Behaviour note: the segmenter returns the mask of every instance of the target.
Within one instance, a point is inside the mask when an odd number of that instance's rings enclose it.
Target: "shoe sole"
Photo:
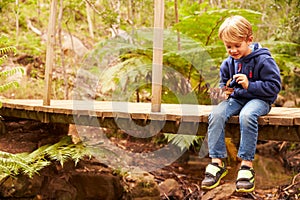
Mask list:
[[[249,193],[253,191],[254,191],[255,187],[254,185],[253,187],[249,189],[241,188],[240,189],[236,188],[236,192],[243,193]]]
[[[228,170],[226,170],[220,177],[218,181],[213,185],[211,186],[201,186],[201,188],[205,190],[209,190],[214,188],[218,186],[220,183],[221,179],[227,175],[228,174]]]

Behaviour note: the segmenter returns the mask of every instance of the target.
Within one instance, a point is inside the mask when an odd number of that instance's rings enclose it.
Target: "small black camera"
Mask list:
[[[238,86],[238,84],[234,78],[228,85],[229,88],[233,88],[237,86]]]

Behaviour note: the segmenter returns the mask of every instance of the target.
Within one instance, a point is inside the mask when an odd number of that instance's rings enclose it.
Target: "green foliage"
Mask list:
[[[182,18],[178,24],[175,24],[173,28],[181,31],[182,35],[187,36],[196,41],[200,43],[206,50],[210,57],[210,62],[211,64],[206,67],[206,69],[202,70],[201,73],[206,73],[218,70],[218,68],[214,70],[210,69],[216,66],[220,66],[221,62],[227,55],[222,41],[218,37],[218,31],[219,27],[224,20],[226,18],[232,15],[241,15],[247,18],[253,25],[254,31],[258,29],[257,27],[259,23],[262,13],[255,11],[247,9],[221,9],[212,7],[206,3],[201,4],[195,3],[194,4],[189,11],[186,7],[182,7]],[[208,81],[212,87],[217,87],[216,82],[218,81]],[[211,76],[217,78],[218,74],[216,76],[214,72]]]
[[[261,44],[265,45],[264,46],[269,48],[280,69],[282,79],[282,83],[285,94],[290,96],[291,95],[300,95],[300,87],[299,82],[300,72],[299,74],[300,68],[300,59],[299,55],[300,51],[300,44],[295,43],[291,42],[281,41],[268,41]]]
[[[258,21],[262,14],[258,12],[252,10],[242,9],[224,9],[208,8],[204,10],[201,9],[201,4],[195,4],[199,7],[199,11],[195,10],[192,14],[184,16],[178,24],[174,25],[174,28],[180,30],[183,34],[188,36],[200,42],[206,46],[223,43],[218,39],[218,30],[220,26],[224,19],[232,15],[242,15],[248,19],[254,26],[254,30],[257,30],[257,27]]]
[[[97,79],[99,86],[98,91],[102,94],[101,99],[107,100],[132,101],[138,101],[137,95],[142,94],[142,99],[150,99],[151,92],[152,72],[152,46],[153,34],[152,30],[140,30],[135,33],[133,40],[133,44],[120,40],[109,40],[99,43],[93,52],[86,58],[84,69],[89,72],[80,74],[86,74],[86,80],[92,80]],[[207,94],[207,84],[215,84],[218,80],[218,71],[211,70],[214,65],[213,61],[210,56],[202,45],[191,38],[185,37],[181,37],[181,49],[177,50],[177,38],[174,32],[167,30],[164,33],[163,71],[163,81],[162,102],[167,103],[198,103],[207,104],[209,98]]]
[[[2,71],[0,73],[0,78],[1,82],[0,87],[0,92],[3,92],[9,89],[14,87],[15,88],[19,86],[19,82],[17,80],[9,79],[18,73],[24,74],[24,69],[20,67],[16,67],[8,70]],[[0,48],[0,65],[8,58],[8,54],[14,53],[15,55],[16,51],[16,48],[14,47],[3,47],[5,48]],[[1,107],[1,103],[0,105]]]
[[[2,64],[5,59],[6,61],[7,55],[8,54],[12,53],[15,54],[16,52],[16,48],[14,47],[3,47],[5,48],[0,48],[0,56],[2,56],[0,59],[0,65]]]
[[[165,1],[165,30],[172,29],[180,32],[182,51],[177,51],[177,34],[166,36],[164,44],[164,66],[177,72],[171,79],[170,73],[164,77],[174,88],[170,89],[168,86],[163,88],[163,102],[178,102],[178,98],[189,99],[189,94],[194,93],[201,104],[210,104],[207,94],[207,88],[217,86],[218,72],[220,64],[226,56],[225,48],[217,35],[219,26],[224,18],[230,15],[240,14],[246,17],[254,25],[255,39],[261,42],[271,43],[269,47],[280,66],[284,80],[289,79],[290,88],[297,85],[293,68],[298,69],[299,48],[293,51],[290,45],[285,45],[286,51],[278,53],[277,42],[283,42],[299,44],[300,18],[299,0],[278,0],[238,1],[234,0],[224,1],[195,1],[183,0],[178,2],[179,12],[179,23],[175,25],[174,6],[174,1]],[[96,44],[102,43],[104,38],[108,38],[110,34],[108,29],[112,24],[116,24],[129,33],[140,35],[138,30],[142,27],[153,27],[153,1],[147,0],[125,1],[89,0],[92,7],[91,17],[93,22],[95,38],[89,38],[86,8],[86,2],[78,0],[64,1],[63,10],[63,18],[61,23],[63,30],[80,38],[87,46],[92,47]],[[27,20],[30,19],[35,27],[45,33],[47,29],[51,1],[44,1],[28,0],[20,2],[17,9],[13,0],[5,0],[0,2],[1,20],[1,29],[0,46],[15,46],[24,53],[40,56],[44,60],[46,53],[46,45],[42,41],[41,37],[32,32],[27,26]],[[151,72],[152,47],[153,35],[150,31],[145,41],[145,34],[141,40],[135,38],[137,43],[142,41],[148,44],[135,48],[137,52],[123,51],[115,57],[121,58],[114,64],[118,65],[108,71],[116,71],[133,72],[122,80],[116,75],[103,82],[102,89],[109,92],[100,94],[99,99],[108,101],[112,94],[116,96],[131,87],[131,96],[126,98],[133,100],[138,99],[137,95],[146,94],[151,97],[151,85],[149,79]],[[54,83],[54,90],[56,98],[62,96],[60,88],[62,83]],[[14,34],[16,30],[15,24],[17,10],[19,22],[19,33],[17,38]],[[186,88],[177,85],[189,83],[192,89],[186,94]],[[144,64],[146,69],[140,69],[136,66],[139,62]],[[114,56],[114,49],[105,49]],[[202,64],[200,59],[203,54],[206,62]],[[30,97],[41,96],[27,92]],[[92,65],[95,72],[99,66]],[[210,58],[200,52],[204,50]],[[133,83],[141,80],[141,85]],[[112,64],[100,68],[112,67],[113,63]],[[175,87],[175,79],[179,80]],[[115,84],[108,84],[111,80]],[[59,63],[59,58],[54,61]],[[103,75],[101,81],[105,79]],[[70,82],[70,87],[74,86]],[[17,96],[27,97],[17,94]],[[202,55],[197,57],[198,53]]]
[[[42,79],[31,79],[31,81],[29,83],[26,79],[22,79],[20,82],[18,87],[17,88],[13,87],[8,90],[9,91],[3,92],[3,96],[7,97],[5,98],[9,98],[12,96],[17,99],[27,98],[28,99],[41,99],[43,98],[44,84],[44,80]]]
[[[74,160],[76,165],[83,156],[90,155],[86,148],[81,144],[73,144],[70,137],[64,137],[61,141],[53,145],[45,145],[30,153],[25,153],[13,154],[0,151],[0,171],[2,178],[6,176],[16,176],[19,174],[23,174],[27,175],[31,178],[35,174],[36,174],[42,169],[47,166],[51,164],[51,161],[57,161],[63,166],[64,163],[69,160]]]
[[[8,6],[8,4],[12,3],[15,1],[13,0],[1,0],[0,3],[0,11],[1,13],[3,9]]]
[[[198,144],[202,142],[203,137],[201,136],[194,135],[178,134],[174,134],[164,133],[164,135],[168,142],[172,142],[171,143],[178,146],[181,150],[182,151],[188,149],[192,146],[196,144]]]

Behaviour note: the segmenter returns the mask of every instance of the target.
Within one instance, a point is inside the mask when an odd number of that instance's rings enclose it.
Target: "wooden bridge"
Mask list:
[[[116,129],[123,129],[126,131],[138,131],[142,132],[141,130],[149,131],[158,127],[159,131],[171,133],[190,134],[206,135],[207,129],[208,116],[213,106],[201,105],[173,104],[161,104],[161,112],[151,112],[151,103],[108,102],[98,101],[55,100],[51,100],[50,106],[44,106],[42,100],[2,100],[2,107],[0,110],[0,115],[4,117],[13,117],[36,120],[46,123],[73,124],[91,126],[97,126]],[[259,118],[259,140],[265,140],[297,141],[300,142],[300,108],[273,107],[271,111],[268,115]],[[238,116],[234,116],[229,121],[226,127],[226,136],[237,139],[239,136],[239,125]]]
[[[140,132],[153,130],[170,133],[191,134],[206,135],[208,123],[208,116],[213,106],[195,105],[169,104],[161,104],[162,73],[164,14],[164,1],[159,0],[155,0],[154,6],[155,10],[154,15],[153,58],[152,75],[152,103],[107,102],[93,101],[57,100],[50,100],[51,94],[51,86],[54,51],[55,21],[57,2],[52,0],[48,31],[45,79],[45,90],[43,100],[2,100],[3,104],[0,110],[0,115],[4,117],[13,117],[36,120],[46,123],[73,124],[90,126],[94,126]],[[292,108],[274,107],[268,115],[259,118],[259,139],[266,140],[300,141],[300,109],[296,108]],[[238,116],[233,116],[226,125],[226,136],[233,138],[239,138],[239,123]]]

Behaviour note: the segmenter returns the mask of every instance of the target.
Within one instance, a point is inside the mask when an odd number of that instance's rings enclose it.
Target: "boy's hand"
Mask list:
[[[234,89],[232,88],[230,88],[226,86],[222,88],[211,88],[210,91],[210,97],[214,100],[221,101],[227,99],[228,99],[228,98],[234,91]]]
[[[237,74],[232,77],[236,80],[236,82],[242,86],[243,88],[247,90],[249,85],[249,81],[246,75],[244,74]]]
[[[225,88],[225,87],[223,88],[210,88],[210,96],[213,101],[221,101],[225,99],[226,99]]]
[[[234,92],[234,88],[232,88],[226,87],[224,93],[225,93],[226,99]]]

